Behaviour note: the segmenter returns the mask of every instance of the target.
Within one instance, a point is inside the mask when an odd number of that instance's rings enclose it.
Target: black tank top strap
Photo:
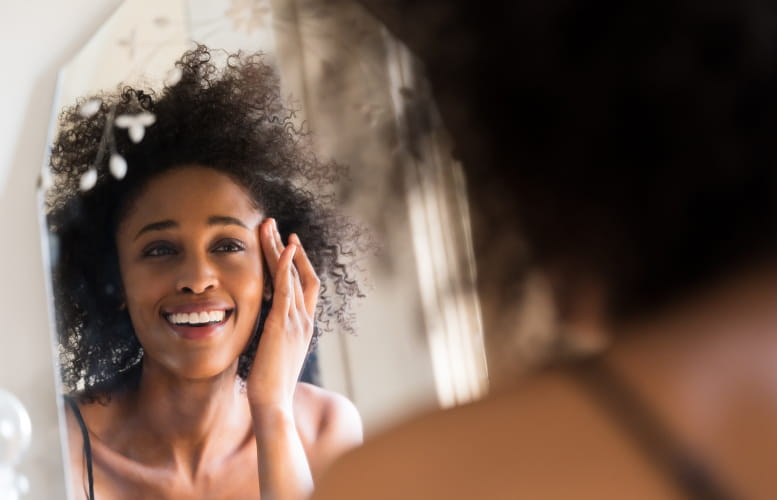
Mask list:
[[[593,357],[574,364],[570,373],[583,387],[595,404],[611,416],[626,433],[630,435],[651,461],[690,498],[702,500],[733,500],[737,498],[727,491],[704,462],[690,450],[682,446],[668,430],[662,422],[633,389],[600,357]]]
[[[79,425],[83,439],[83,449],[87,472],[88,488],[88,500],[94,500],[93,472],[92,465],[92,458],[91,445],[88,431],[85,422],[78,406],[74,398],[64,394],[64,399],[69,405]]]

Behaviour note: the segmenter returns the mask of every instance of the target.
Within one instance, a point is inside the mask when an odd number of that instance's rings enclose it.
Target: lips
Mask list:
[[[179,337],[189,340],[199,340],[209,338],[219,334],[232,315],[234,308],[226,304],[212,301],[211,302],[189,303],[163,309],[162,316],[170,327]]]

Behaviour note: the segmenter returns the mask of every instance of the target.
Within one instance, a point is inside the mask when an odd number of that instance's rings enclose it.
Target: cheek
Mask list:
[[[170,288],[169,279],[162,270],[151,271],[143,267],[131,263],[121,262],[120,269],[122,283],[129,314],[137,329],[139,319],[140,320],[152,312],[149,307],[157,303],[160,297],[167,293]]]
[[[251,322],[255,321],[259,314],[262,300],[264,285],[263,281],[264,277],[262,266],[258,264],[253,264],[246,266],[242,266],[230,270],[226,280],[232,285],[230,291],[239,309],[244,314],[238,314],[241,318],[241,322]]]
[[[263,274],[260,269],[253,269],[249,272],[243,272],[238,274],[234,277],[234,281],[238,286],[237,295],[236,300],[250,301],[251,303],[255,303],[258,307],[262,299],[263,287]]]
[[[137,269],[130,269],[126,270],[122,270],[122,281],[127,298],[141,299],[145,295],[150,295],[149,292],[159,287],[162,281],[162,276],[157,273],[152,276]]]

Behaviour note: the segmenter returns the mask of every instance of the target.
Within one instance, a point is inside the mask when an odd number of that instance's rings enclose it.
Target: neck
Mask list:
[[[175,377],[155,363],[144,360],[143,371],[137,392],[126,398],[123,405],[133,424],[132,441],[125,444],[130,453],[145,463],[166,463],[193,479],[211,463],[217,463],[221,457],[234,452],[248,441],[250,429],[250,416],[245,395],[236,379],[236,370],[230,370],[206,380],[188,380]]]

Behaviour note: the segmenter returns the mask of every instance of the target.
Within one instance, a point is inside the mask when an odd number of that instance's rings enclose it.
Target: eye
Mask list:
[[[171,255],[173,255],[177,253],[176,249],[172,245],[163,243],[154,243],[144,248],[143,253],[143,257],[161,257]]]
[[[239,240],[231,239],[224,239],[226,240],[221,240],[213,247],[213,251],[219,253],[236,253],[245,250],[245,244]]]

